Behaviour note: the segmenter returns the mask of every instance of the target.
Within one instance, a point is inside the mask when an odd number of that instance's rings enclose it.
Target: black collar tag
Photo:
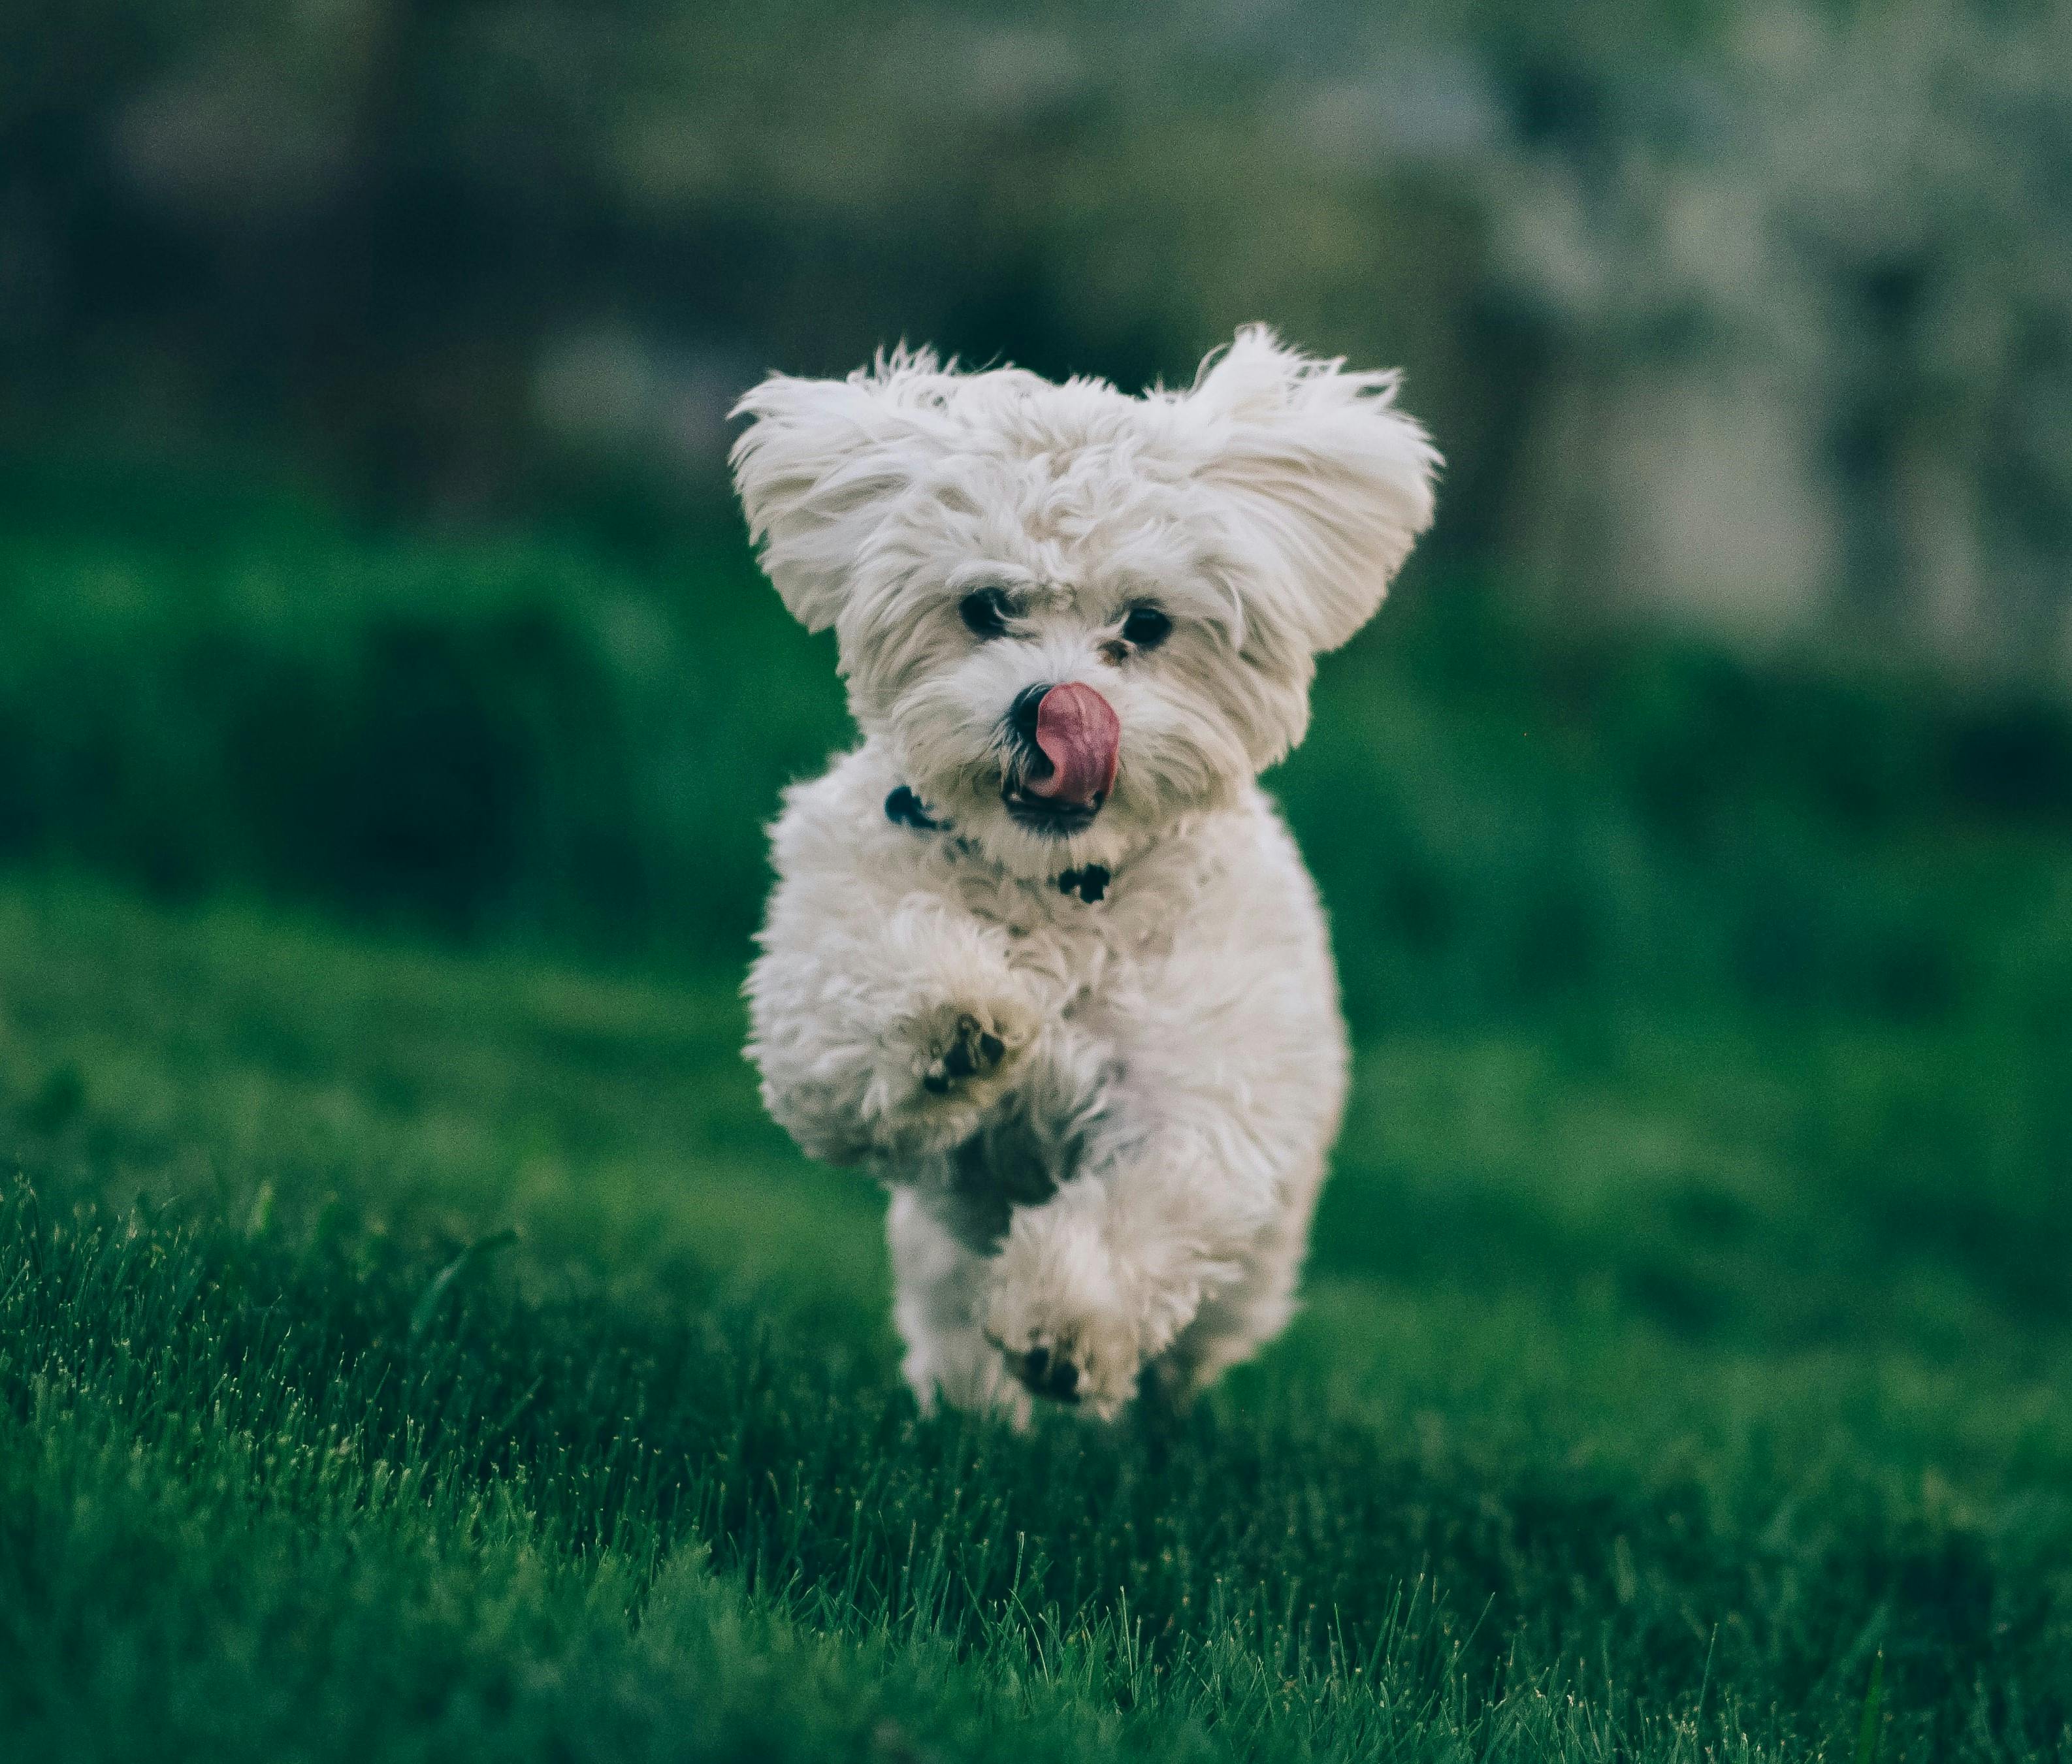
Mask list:
[[[1110,874],[1105,867],[1097,865],[1087,866],[1065,871],[1057,878],[1057,885],[1062,893],[1077,893],[1084,903],[1092,904],[1102,899],[1110,880]]]

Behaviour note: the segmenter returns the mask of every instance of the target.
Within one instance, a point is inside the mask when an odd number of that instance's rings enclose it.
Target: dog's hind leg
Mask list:
[[[1026,1426],[1033,1407],[1030,1394],[1011,1375],[980,1326],[990,1274],[989,1257],[968,1246],[911,1187],[894,1187],[886,1223],[895,1286],[894,1322],[906,1348],[902,1370],[924,1413],[931,1411],[939,1399],[958,1408],[986,1408],[1002,1412],[1018,1427]]]

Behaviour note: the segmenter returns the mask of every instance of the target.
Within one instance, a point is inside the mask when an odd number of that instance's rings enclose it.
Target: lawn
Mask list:
[[[1102,1429],[1058,1414],[1026,1438],[983,1421],[919,1417],[897,1377],[876,1190],[804,1161],[763,1116],[742,1058],[738,976],[763,882],[758,822],[842,729],[829,654],[787,624],[730,536],[693,545],[368,535],[296,503],[0,475],[0,1752],[31,1759],[1213,1758],[2017,1760],[2072,1750],[2072,727],[2062,708],[1782,656],[1760,667],[1679,638],[1593,633],[1462,580],[1419,582],[1320,680],[1315,735],[1275,779],[1331,907],[1358,1052],[1353,1105],[1318,1227],[1305,1312],[1286,1338],[1188,1416]]]
[[[171,912],[78,884],[15,882],[0,894],[0,1118],[20,1170],[0,1223],[0,1714],[24,1758],[1349,1757],[1989,1758],[2056,1755],[2072,1717],[2072,1367],[2057,1189],[1987,1194],[1935,1156],[1955,1137],[2020,1131],[2008,1112],[2050,1075],[1968,1035],[1836,1023],[1619,1024],[1368,1035],[1305,1314],[1284,1343],[1177,1424],[1097,1430],[1061,1417],[1030,1438],[956,1418],[920,1421],[897,1384],[873,1190],[802,1162],[758,1115],[729,972],[656,982],[508,956],[448,953],[232,907]]]

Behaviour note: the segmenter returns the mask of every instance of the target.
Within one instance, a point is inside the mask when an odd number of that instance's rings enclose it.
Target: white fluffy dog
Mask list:
[[[1150,1375],[1177,1395],[1199,1388],[1277,1334],[1290,1316],[1312,1212],[1342,1109],[1347,1055],[1325,925],[1312,882],[1257,776],[1304,734],[1315,656],[1344,643],[1368,619],[1432,512],[1437,455],[1420,427],[1394,407],[1395,376],[1303,356],[1254,327],[1207,362],[1191,389],[1130,397],[1093,379],[1054,384],[1013,368],[965,374],[903,350],[841,381],[773,376],[746,396],[732,467],[763,564],[789,610],[811,630],[833,627],[861,745],[788,795],[773,835],[778,880],[747,993],[767,1105],[809,1155],[874,1171],[892,1189],[889,1227],[906,1376],[922,1401],[1001,1408],[1026,1424],[1034,1395],[1110,1418]]]

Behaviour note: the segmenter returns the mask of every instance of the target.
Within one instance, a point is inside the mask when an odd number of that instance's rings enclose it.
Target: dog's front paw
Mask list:
[[[934,1095],[947,1095],[953,1087],[968,1079],[989,1077],[999,1068],[1007,1055],[1005,1040],[979,1017],[960,1010],[939,1036],[931,1038],[927,1046],[932,1056],[927,1059],[921,1076],[922,1088]]]
[[[946,1100],[973,1097],[999,1089],[1033,1038],[1033,1022],[1018,1009],[1007,1005],[951,1001],[918,1014],[906,1025],[903,1037],[919,1088],[927,1096]]]
[[[1110,1419],[1135,1395],[1145,1358],[1154,1346],[1148,1338],[1146,1311],[1130,1283],[1084,1220],[1050,1217],[1044,1208],[1019,1214],[996,1261],[984,1327],[1011,1375],[1034,1396],[1083,1409],[1100,1419]]]
[[[1007,1372],[1033,1396],[1084,1410],[1101,1421],[1112,1419],[1137,1393],[1143,1362],[1141,1346],[1133,1321],[1116,1309],[1081,1310],[1069,1316],[1017,1314],[1011,1306],[997,1306],[989,1314],[988,1334],[1001,1352]]]
[[[964,994],[931,1004],[894,1022],[878,1044],[876,1071],[863,1102],[880,1148],[902,1156],[939,1153],[968,1137],[1015,1078],[1036,1036],[1038,1021],[1034,1009],[1005,989],[993,1002],[981,1003]]]

